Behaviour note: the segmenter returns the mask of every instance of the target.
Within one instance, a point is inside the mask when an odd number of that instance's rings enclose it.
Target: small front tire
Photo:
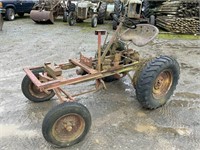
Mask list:
[[[42,128],[42,132],[45,139],[50,143],[58,147],[66,147],[71,146],[83,140],[89,131],[89,130],[91,126],[91,117],[90,113],[87,108],[83,105],[79,103],[71,102],[65,102],[53,108],[48,112],[43,121]]]
[[[30,101],[37,102],[41,102],[50,100],[55,94],[53,90],[49,90],[48,93],[44,92],[41,92],[30,79],[27,75],[23,78],[23,80],[21,86],[22,91],[25,97],[29,99]],[[43,69],[38,69],[40,70],[33,71],[33,73],[38,79],[39,77],[39,73],[43,73],[44,72]]]
[[[91,22],[91,26],[93,27],[97,27],[97,25],[98,19],[96,15],[93,15]]]

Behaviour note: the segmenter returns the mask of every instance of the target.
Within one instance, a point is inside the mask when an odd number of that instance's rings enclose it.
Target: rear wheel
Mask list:
[[[155,109],[165,104],[172,94],[175,89],[178,82],[180,71],[179,65],[178,64],[176,60],[170,57],[166,56],[161,56],[154,59],[149,62],[142,68],[135,85],[136,91],[136,95],[138,100],[144,108],[153,109]]]
[[[13,8],[8,8],[7,10],[6,8],[5,19],[9,21],[13,21],[15,18],[15,12]]]
[[[53,108],[48,112],[43,121],[42,128],[42,132],[45,139],[50,143],[59,147],[67,147],[75,144],[81,141],[82,141],[89,131],[89,130],[91,126],[91,117],[90,113],[86,107],[81,104],[72,102],[65,102]]]
[[[98,24],[103,24],[104,22],[104,18],[105,20],[107,6],[106,2],[102,2],[99,8],[98,13]]]
[[[149,18],[151,14],[150,9],[150,5],[148,0],[144,0],[142,4],[142,8],[143,6],[142,11],[143,9],[142,13],[144,17]]]
[[[116,30],[118,25],[118,22],[117,21],[120,16],[120,15],[122,12],[123,6],[121,1],[119,0],[115,0],[114,3],[114,15],[116,15],[112,17],[114,18],[114,17],[117,19],[113,19],[112,26],[113,24],[113,30]]]
[[[55,94],[53,90],[49,90],[46,94],[46,92],[41,92],[39,88],[36,86],[35,85],[30,79],[27,75],[26,75],[23,80],[21,86],[22,91],[25,97],[34,102],[41,102],[50,100]],[[43,73],[44,72],[43,69],[38,69],[40,70],[33,71],[33,73],[39,80],[39,73]]]

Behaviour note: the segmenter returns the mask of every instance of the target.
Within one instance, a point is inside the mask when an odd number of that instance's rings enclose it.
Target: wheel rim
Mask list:
[[[32,96],[39,98],[44,98],[48,96],[51,92],[50,93],[50,90],[48,94],[44,92],[40,91],[40,89],[36,86],[35,85],[35,84],[31,82],[28,87],[30,92]]]
[[[12,10],[9,16],[10,16],[11,20],[14,20],[14,11]]]
[[[53,126],[52,131],[53,136],[57,141],[64,142],[70,142],[75,140],[80,137],[83,133],[85,128],[85,122],[83,118],[80,115],[72,113],[63,116],[58,119]]]
[[[97,25],[97,17],[94,17],[93,22],[93,26],[96,27]]]
[[[173,81],[173,77],[171,72],[172,71],[166,70],[162,72],[161,72],[156,79],[153,87],[153,95],[155,99],[159,99],[164,97],[168,92],[171,86]]]

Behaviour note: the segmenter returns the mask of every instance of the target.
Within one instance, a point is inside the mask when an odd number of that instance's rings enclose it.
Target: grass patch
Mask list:
[[[177,39],[192,40],[200,40],[200,35],[194,35],[186,34],[182,34],[168,33],[159,33],[158,38],[163,39],[173,39],[171,40]]]

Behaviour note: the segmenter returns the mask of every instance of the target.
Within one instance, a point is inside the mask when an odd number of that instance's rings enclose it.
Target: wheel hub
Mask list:
[[[47,93],[40,91],[40,89],[32,83],[30,83],[28,89],[29,87],[29,90],[31,94],[32,95],[38,98],[43,98],[47,96],[49,96],[47,95],[51,93]]]
[[[172,74],[169,70],[167,70],[162,72],[161,72],[156,79],[153,87],[153,94],[154,98],[159,99],[164,97],[168,92],[172,84],[173,79]]]
[[[61,117],[57,120],[53,126],[52,133],[56,139],[56,140],[64,142],[69,142],[74,140],[78,138],[84,132],[85,124],[84,120],[80,115],[76,114],[68,114]]]

